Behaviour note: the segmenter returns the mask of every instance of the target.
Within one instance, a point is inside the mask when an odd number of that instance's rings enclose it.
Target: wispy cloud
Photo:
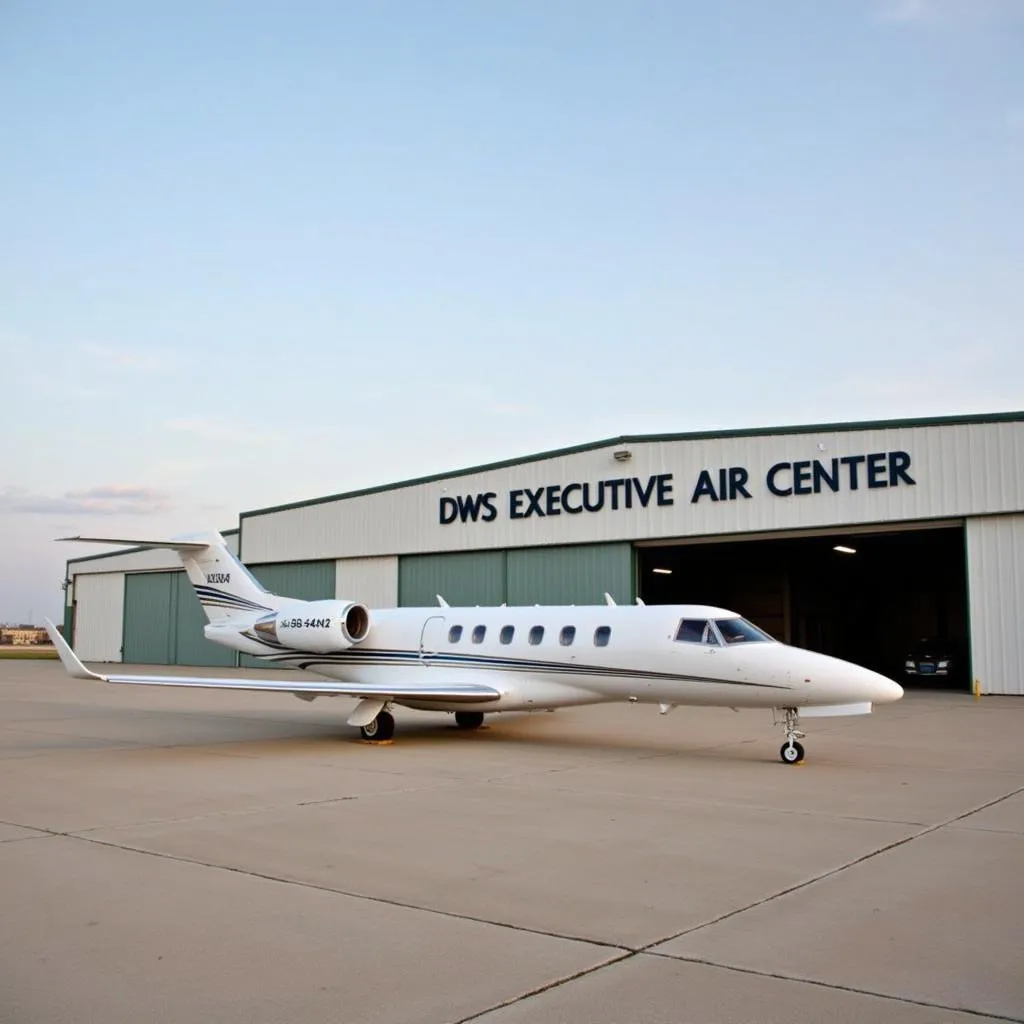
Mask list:
[[[203,417],[186,417],[165,421],[164,426],[169,430],[194,436],[204,440],[220,442],[253,441],[264,442],[272,439],[273,435],[264,428],[257,428],[250,425]]]
[[[159,373],[170,369],[171,363],[167,353],[159,350],[141,348],[135,349],[127,349],[87,342],[83,342],[78,345],[79,350],[89,358],[99,362],[105,370],[139,373]]]
[[[883,0],[877,9],[879,19],[890,23],[908,25],[942,25],[998,21],[1024,18],[1024,7],[1019,0]]]
[[[887,0],[878,11],[879,17],[884,21],[900,23],[908,23],[919,22],[929,17],[930,0]]]
[[[982,341],[973,346],[947,352],[939,366],[910,359],[894,365],[886,375],[854,374],[845,380],[846,396],[856,398],[868,409],[877,408],[883,410],[902,409],[901,415],[973,412],[978,410],[1013,409],[1020,406],[1019,388],[1015,385],[1020,376],[1013,373],[1015,362],[1012,356],[999,347]]]
[[[490,406],[490,411],[498,415],[510,417],[530,417],[536,415],[536,409],[528,405],[509,402],[497,402]]]
[[[23,333],[7,327],[0,325],[0,353],[23,353],[30,350],[31,347],[30,338]]]
[[[0,489],[0,513],[19,514],[66,515],[151,515],[163,512],[171,507],[169,495],[149,488],[129,485],[105,485],[81,491],[70,491],[58,496],[38,495],[19,488],[7,487]]]

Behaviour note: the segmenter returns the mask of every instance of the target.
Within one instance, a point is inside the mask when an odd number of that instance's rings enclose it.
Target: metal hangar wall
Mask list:
[[[922,607],[899,624],[900,632],[942,621],[963,632],[966,664],[984,692],[1024,693],[1024,631],[1019,630],[1024,579],[1024,412],[994,415],[800,426],[696,434],[628,436],[420,479],[241,514],[237,542],[243,560],[269,589],[299,597],[347,597],[378,607],[436,604],[437,594],[452,604],[599,603],[607,591],[616,601],[697,599],[690,591],[734,593],[744,605],[735,609],[763,621],[777,636],[810,645],[846,643],[858,614],[865,623],[884,584]],[[76,639],[85,658],[115,660],[139,650],[174,660],[212,656],[177,637],[188,615],[177,590],[164,599],[173,636],[148,639],[130,606],[143,601],[142,584],[128,582],[135,572],[168,572],[171,564],[149,565],[153,551],[69,562],[69,608],[76,611]],[[885,633],[884,613],[876,626],[889,658],[913,637]],[[841,600],[842,579],[855,582],[856,609]],[[844,564],[831,560],[837,546],[855,549]]]
[[[399,561],[399,605],[408,607],[435,605],[439,595],[452,605],[600,604],[607,592],[620,604],[633,601],[635,577],[633,547],[627,543],[604,544],[402,556]]]

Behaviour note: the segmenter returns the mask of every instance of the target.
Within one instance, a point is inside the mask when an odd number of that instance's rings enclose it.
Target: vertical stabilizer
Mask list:
[[[210,623],[217,624],[226,622],[239,614],[273,610],[281,604],[280,599],[268,592],[229,549],[220,533],[210,532],[179,537],[174,540],[182,545],[189,544],[198,547],[176,548],[192,585]]]
[[[223,624],[240,615],[276,610],[284,601],[264,588],[229,549],[224,538],[219,532],[210,531],[181,536],[163,541],[81,537],[60,538],[69,541],[123,545],[145,548],[174,550],[178,554],[210,624]]]

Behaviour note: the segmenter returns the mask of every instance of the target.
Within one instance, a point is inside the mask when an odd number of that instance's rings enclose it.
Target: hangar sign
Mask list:
[[[675,505],[673,473],[647,476],[615,478],[591,482],[575,482],[509,490],[500,504],[509,520],[573,514]],[[910,474],[911,456],[903,451],[890,451],[846,456],[826,460],[779,461],[764,473],[764,489],[775,498],[835,492],[917,485]],[[746,467],[732,466],[701,470],[690,493],[690,504],[696,504],[705,498],[713,502],[752,499],[750,474]],[[439,523],[446,526],[456,522],[493,522],[499,518],[499,495],[495,491],[456,496],[442,495],[439,500]]]

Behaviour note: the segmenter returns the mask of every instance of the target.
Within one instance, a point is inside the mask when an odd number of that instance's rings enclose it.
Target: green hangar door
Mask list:
[[[498,606],[506,601],[506,555],[504,551],[483,551],[401,556],[399,564],[399,605],[403,607],[437,607],[439,596],[453,606]]]
[[[207,640],[202,632],[207,619],[184,571],[126,574],[122,659],[128,664],[171,664],[230,667],[235,664],[235,653]]]
[[[335,598],[336,564],[334,560],[312,562],[278,563],[248,566],[249,570],[264,587],[273,594],[308,601]],[[243,667],[276,667],[272,663],[247,655],[240,655],[239,664]]]
[[[634,554],[631,544],[623,543],[402,556],[399,567],[399,605],[405,607],[436,607],[438,594],[453,606],[546,605],[604,605],[606,591],[619,603],[631,603],[634,598]]]

